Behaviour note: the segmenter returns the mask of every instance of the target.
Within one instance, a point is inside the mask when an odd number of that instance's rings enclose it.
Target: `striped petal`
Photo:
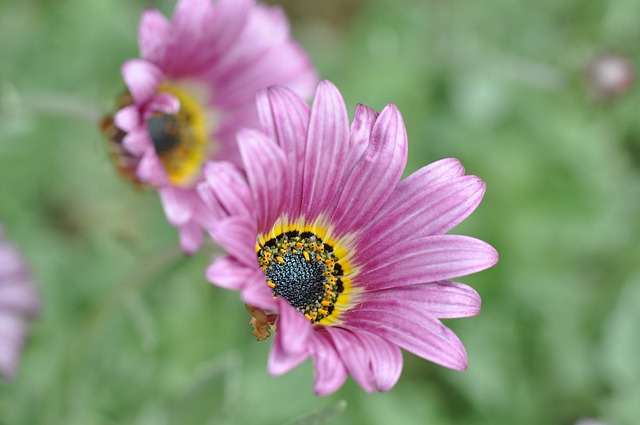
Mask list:
[[[315,368],[315,373],[314,392],[318,395],[324,396],[333,393],[343,385],[347,378],[348,374],[341,357],[334,346],[330,336],[327,332],[317,331],[313,333],[313,338],[308,339],[309,349]]]
[[[441,319],[461,318],[475,316],[480,312],[481,304],[480,296],[473,288],[461,283],[445,281],[431,282],[373,291],[367,291],[361,295],[360,300],[365,301],[391,302],[396,301],[415,304],[435,317]]]
[[[485,183],[475,176],[465,176],[437,182],[432,184],[430,177],[427,173],[420,173],[424,180],[414,174],[401,183],[370,225],[362,229],[361,244],[366,244],[369,256],[378,256],[383,250],[401,243],[405,240],[446,233],[470,215],[480,203],[485,191]]]
[[[349,126],[346,108],[343,100],[337,88],[331,83],[326,80],[319,84],[311,111],[310,121],[305,148],[305,158],[304,163],[297,166],[304,167],[302,200],[305,216],[311,221],[324,211],[325,207],[329,205],[336,193],[335,188],[342,180],[348,148]]]
[[[257,233],[255,222],[242,217],[230,217],[232,218],[221,219],[218,225],[211,232],[212,236],[220,246],[224,248],[230,255],[234,256],[237,260],[250,267],[257,267],[255,248]]]
[[[407,141],[406,132],[401,115],[395,106],[391,104],[384,109],[376,120],[371,132],[368,146],[351,171],[340,194],[331,221],[338,236],[360,228],[371,220],[396,188],[406,165],[407,153]]]
[[[251,192],[243,175],[238,168],[229,163],[215,161],[205,164],[203,170],[203,174],[206,184],[199,187],[200,198],[210,207],[216,204],[223,208],[225,214],[233,216],[242,216],[251,217],[253,212],[253,202]]]
[[[480,240],[466,236],[452,235],[441,235],[412,240],[400,245],[387,247],[387,252],[367,258],[362,265],[362,271],[353,277],[354,285],[363,285],[369,290],[376,290],[436,281],[446,280],[470,274],[486,269],[497,263],[498,259],[497,251],[490,245]]]
[[[345,329],[337,327],[325,327],[326,331],[331,335],[334,344],[348,372],[361,387],[370,393],[374,391],[387,391],[395,385],[401,373],[403,362],[401,351],[396,345],[376,335],[360,329]]]
[[[278,143],[287,157],[287,163],[296,165],[290,168],[290,179],[294,182],[302,182],[302,168],[298,164],[304,164],[304,147],[310,114],[310,109],[301,98],[288,89],[278,87],[274,87],[258,94],[257,101],[258,109],[262,126],[267,135]],[[302,185],[294,184],[286,195],[288,199],[285,204],[285,212],[294,220],[299,217],[302,195]]]
[[[243,263],[237,261],[235,257],[231,256],[225,256],[218,258],[206,269],[205,274],[206,279],[217,286],[228,289],[239,290],[247,283],[254,270]]]
[[[283,200],[290,191],[291,184],[285,155],[281,149],[262,133],[252,130],[244,129],[238,135],[238,143],[243,161],[246,167],[247,177],[256,205],[259,231],[268,231],[282,213]]]
[[[277,330],[272,347],[270,352],[268,365],[269,371],[272,375],[280,375],[287,372],[298,365],[307,358],[309,354],[307,350],[308,340],[312,333],[312,328],[308,320],[296,309],[285,300],[280,297],[277,301],[278,305],[279,315],[277,323]]]
[[[430,361],[452,369],[463,370],[467,368],[467,354],[460,340],[453,332],[434,317],[429,314],[417,304],[406,304],[396,301],[371,301],[359,305],[357,309],[347,312],[344,319],[346,325],[363,329],[380,336],[416,355]]]

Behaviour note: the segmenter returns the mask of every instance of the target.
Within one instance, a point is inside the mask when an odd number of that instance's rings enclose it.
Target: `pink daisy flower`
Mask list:
[[[310,356],[315,364],[315,392],[325,395],[337,391],[349,374],[366,391],[388,391],[398,380],[402,367],[401,348],[440,365],[459,370],[467,368],[467,355],[459,338],[438,319],[474,316],[480,311],[481,299],[473,288],[448,280],[485,269],[497,263],[498,254],[489,244],[470,237],[445,234],[477,208],[486,188],[477,176],[465,176],[463,167],[456,159],[444,159],[419,170],[400,182],[407,158],[407,138],[402,116],[392,103],[380,113],[358,104],[350,129],[345,104],[338,90],[326,80],[318,86],[312,108],[286,88],[271,88],[257,96],[263,131],[243,130],[237,136],[248,181],[228,163],[209,163],[205,170],[205,180],[198,188],[204,202],[211,208],[210,234],[229,254],[214,261],[205,272],[208,279],[219,286],[239,290],[253,315],[258,338],[269,336],[264,323],[276,330],[268,364],[271,375],[286,373]]]
[[[2,226],[0,226],[0,376],[7,378],[12,378],[17,369],[22,347],[27,337],[27,320],[39,312],[39,299],[34,290],[32,280],[23,257],[19,251],[5,238]]]
[[[252,0],[220,0],[215,4],[208,0],[179,0],[172,21],[167,20],[159,11],[152,9],[143,12],[139,29],[140,59],[127,60],[122,67],[122,74],[128,90],[118,101],[119,110],[114,116],[103,119],[102,128],[109,138],[116,164],[124,175],[135,182],[157,187],[168,221],[179,229],[182,247],[188,254],[197,250],[203,235],[197,223],[199,203],[194,187],[202,178],[202,164],[209,159],[225,160],[240,163],[234,134],[239,127],[255,127],[259,125],[254,93],[273,84],[288,86],[303,96],[310,96],[317,82],[316,73],[308,57],[299,45],[290,38],[288,21],[281,9],[257,4]]]

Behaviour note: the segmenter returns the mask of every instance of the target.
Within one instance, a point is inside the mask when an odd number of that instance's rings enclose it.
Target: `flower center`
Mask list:
[[[161,155],[176,147],[180,142],[180,127],[176,115],[160,113],[156,113],[147,120],[147,128],[157,154]]]
[[[344,288],[341,278],[342,274],[342,268],[334,254],[332,247],[310,232],[291,231],[279,235],[259,245],[257,256],[261,268],[264,272],[267,279],[267,283],[272,290],[274,296],[281,296],[302,313],[313,323],[317,322],[332,314],[339,294],[343,292]]]
[[[155,150],[166,170],[170,182],[175,185],[189,188],[199,176],[203,162],[207,159],[208,150],[206,121],[204,108],[193,95],[180,87],[163,82],[158,89],[158,93],[168,93],[176,97],[180,102],[180,110],[175,114],[157,112],[151,115],[146,121],[148,133],[153,143]]]

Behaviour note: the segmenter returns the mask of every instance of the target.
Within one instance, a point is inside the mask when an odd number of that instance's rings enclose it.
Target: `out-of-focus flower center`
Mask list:
[[[158,93],[167,93],[176,97],[180,102],[180,110],[175,114],[170,114],[159,112],[152,114],[146,121],[148,132],[157,154],[165,168],[170,182],[174,185],[186,187],[190,187],[200,174],[202,165],[207,158],[207,129],[204,108],[191,93],[175,85],[164,83],[158,88]]]
[[[272,290],[274,296],[281,296],[302,313],[313,323],[319,322],[331,315],[334,311],[338,297],[344,290],[344,285],[342,280],[343,270],[338,258],[334,254],[333,247],[311,232],[300,232],[295,230],[280,234],[260,244],[257,254],[260,267],[264,272],[267,279],[267,283]]]
[[[116,126],[112,115],[103,118],[100,124],[100,128],[109,141],[108,145],[113,161],[121,175],[134,184],[138,185],[140,183],[136,176],[136,168],[139,162],[138,158],[126,151],[122,145],[123,140],[127,133]],[[117,105],[119,110],[133,103],[133,99],[128,91],[118,98]]]

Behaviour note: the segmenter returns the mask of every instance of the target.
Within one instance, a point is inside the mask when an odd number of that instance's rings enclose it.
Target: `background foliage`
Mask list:
[[[201,275],[215,249],[211,246],[190,259],[180,256],[175,231],[166,224],[156,195],[131,188],[115,173],[95,120],[110,109],[123,86],[119,72],[121,61],[137,55],[137,21],[143,7],[157,7],[170,15],[173,1],[3,0],[0,11],[0,219],[31,262],[44,302],[44,312],[34,325],[17,380],[0,384],[0,423],[85,425],[146,424],[350,424],[572,424],[581,417],[594,417],[615,425],[637,424],[640,419],[640,337],[640,244],[640,129],[638,88],[615,100],[600,103],[588,95],[583,71],[592,58],[607,51],[627,55],[635,66],[640,59],[640,3],[632,0],[543,0],[538,2],[431,0],[278,0],[292,17],[294,33],[312,55],[322,75],[338,84],[351,112],[358,101],[380,110],[388,101],[397,104],[405,117],[410,143],[409,172],[442,157],[456,157],[488,183],[484,204],[457,230],[491,242],[501,253],[501,262],[491,270],[461,280],[479,290],[485,304],[479,317],[447,322],[463,339],[471,359],[467,373],[450,371],[405,354],[405,370],[397,386],[387,394],[367,395],[351,381],[329,398],[312,395],[312,367],[308,363],[283,377],[270,378],[265,370],[269,343],[255,343],[237,295],[211,287]]]

